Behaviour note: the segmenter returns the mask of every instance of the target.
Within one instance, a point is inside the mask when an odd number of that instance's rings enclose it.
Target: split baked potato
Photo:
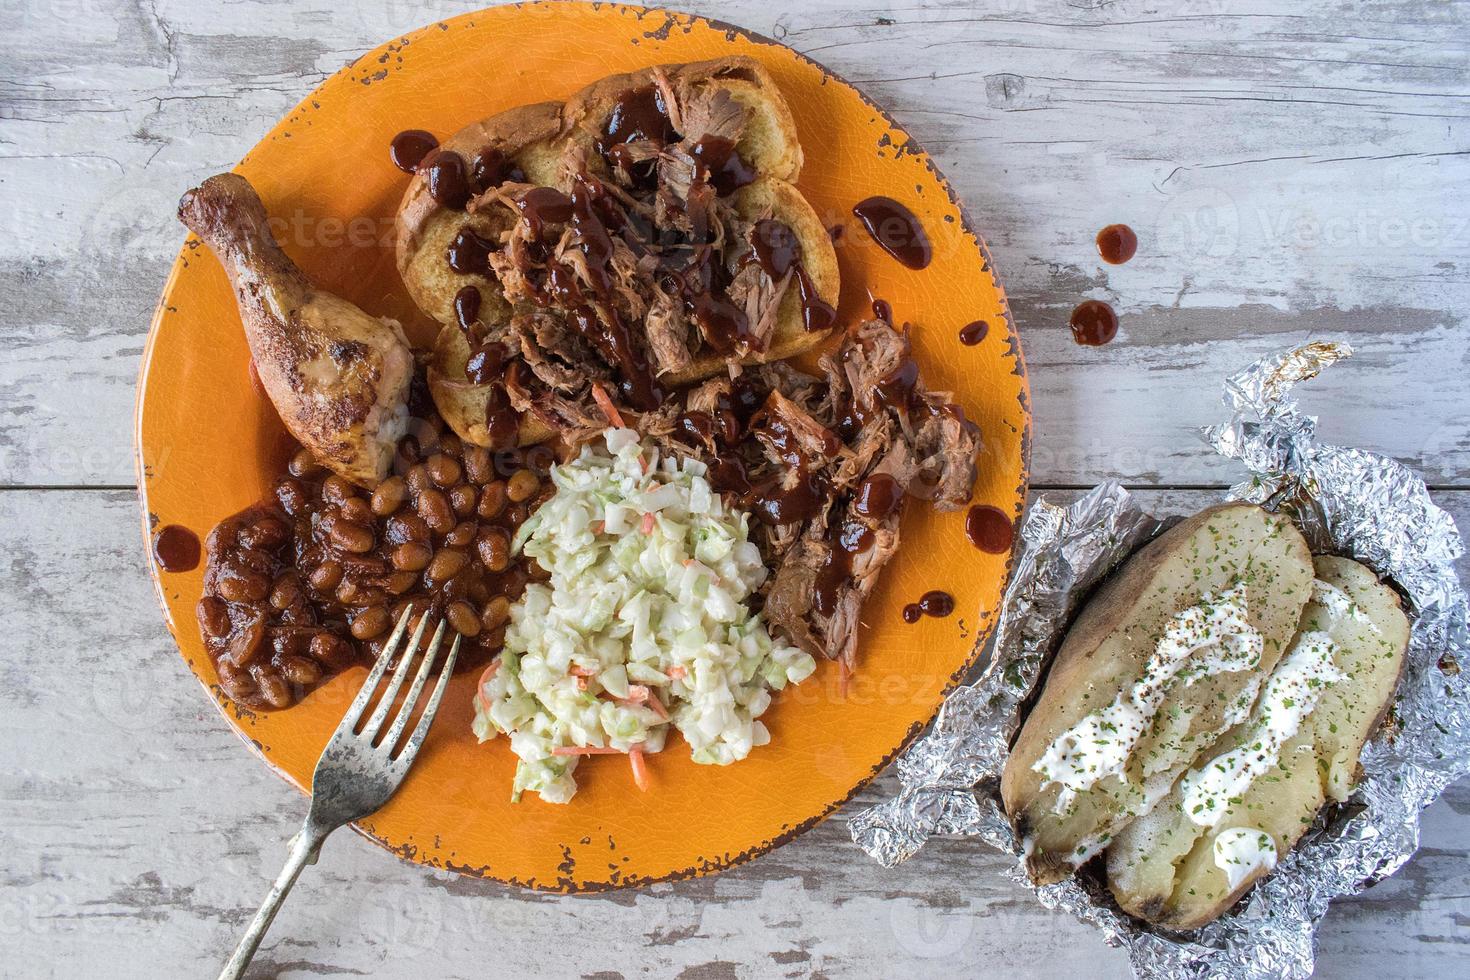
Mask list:
[[[1247,503],[1226,503],[1186,519],[1155,539],[1103,584],[1082,611],[1056,655],[1040,697],[1024,722],[1005,767],[1001,787],[1004,805],[1026,850],[1029,874],[1038,884],[1060,881],[1109,844],[1113,836],[1138,814],[1146,811],[1249,704],[1258,671],[1270,671],[1288,644],[1311,592],[1312,560],[1306,541],[1290,520]],[[1145,725],[1125,763],[1112,773],[1092,772],[1074,791],[1037,771],[1057,741],[1120,698],[1146,674],[1159,643],[1178,614],[1233,589],[1243,587],[1243,614],[1261,639],[1249,662],[1206,676],[1179,676],[1166,688],[1166,703]]]
[[[1360,753],[1387,711],[1401,671],[1409,637],[1409,624],[1396,593],[1364,566],[1347,558],[1316,557],[1313,597],[1303,612],[1293,652],[1325,636],[1331,640],[1331,678],[1304,692],[1317,702],[1271,760],[1273,712],[1284,713],[1264,693],[1251,718],[1226,734],[1153,810],[1122,829],[1107,852],[1107,883],[1122,909],[1158,926],[1179,930],[1194,929],[1218,917],[1277,864],[1311,825],[1324,802],[1345,802],[1358,779]],[[1205,774],[1224,772],[1257,759],[1261,770],[1242,792],[1221,792],[1222,811],[1214,813],[1212,794],[1197,790]],[[1288,703],[1302,693],[1286,688]]]

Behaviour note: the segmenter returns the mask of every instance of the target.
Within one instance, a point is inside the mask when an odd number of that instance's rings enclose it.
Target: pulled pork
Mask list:
[[[789,228],[765,214],[753,221],[735,209],[733,194],[756,178],[735,148],[749,123],[750,109],[724,87],[655,70],[650,84],[620,94],[604,118],[585,117],[572,123],[591,139],[571,138],[556,168],[555,187],[527,183],[521,170],[500,168],[497,181],[480,188],[466,208],[480,219],[451,245],[446,259],[456,272],[478,272],[497,280],[514,317],[513,342],[505,345],[507,365],[521,368],[505,387],[512,408],[533,414],[569,441],[585,431],[584,419],[598,415],[592,385],[606,380],[614,402],[637,413],[657,413],[665,399],[664,386],[714,357],[737,361],[766,350],[774,333],[781,301],[800,265],[799,246]],[[761,245],[756,224],[780,247]]]
[[[937,509],[952,510],[966,506],[975,477],[980,435],[946,394],[927,390],[919,379],[906,331],[897,331],[883,321],[871,320],[851,328],[838,348],[820,361],[825,377],[816,379],[781,363],[748,369],[736,377],[711,379],[643,420],[642,429],[676,454],[697,456],[709,465],[712,485],[752,511],[759,521],[752,534],[773,574],[763,588],[766,620],[802,649],[853,665],[860,609],[899,543],[899,521],[905,495],[931,500]]]

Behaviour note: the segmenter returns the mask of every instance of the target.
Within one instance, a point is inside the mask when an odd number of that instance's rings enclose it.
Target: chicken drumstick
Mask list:
[[[352,303],[317,288],[279,247],[268,228],[266,209],[246,178],[230,173],[214,176],[182,196],[178,218],[213,250],[225,268],[236,293],[246,338],[264,387],[290,433],[332,471],[362,487],[371,488],[387,476],[396,444],[407,429],[407,398],[415,360],[398,324],[371,316]]]

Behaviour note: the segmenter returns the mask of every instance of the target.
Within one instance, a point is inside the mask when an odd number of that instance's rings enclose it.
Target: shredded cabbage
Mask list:
[[[771,738],[759,719],[771,702],[770,690],[801,682],[815,672],[814,658],[783,641],[773,640],[759,614],[752,614],[745,601],[768,576],[757,547],[748,540],[748,514],[726,507],[706,479],[706,466],[695,460],[662,459],[630,429],[610,429],[603,435],[607,451],[587,445],[575,461],[551,469],[556,492],[520,527],[512,547],[533,558],[550,574],[549,584],[532,583],[511,609],[504,650],[476,693],[473,730],[482,742],[505,733],[519,759],[512,798],[529,789],[548,802],[565,803],[577,792],[573,774],[580,756],[554,751],[582,749],[661,751],[671,724],[683,735],[697,763],[728,765]]]

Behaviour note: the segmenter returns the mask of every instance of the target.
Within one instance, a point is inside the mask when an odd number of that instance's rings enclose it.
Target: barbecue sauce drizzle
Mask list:
[[[921,617],[926,615],[936,618],[946,618],[954,612],[955,601],[949,593],[938,590],[932,590],[923,594],[918,602],[905,605],[901,616],[907,624],[917,623]]]
[[[153,549],[155,559],[159,567],[164,571],[172,573],[186,572],[194,569],[199,565],[201,551],[199,538],[194,532],[182,526],[173,524],[162,527],[154,538]]]
[[[410,129],[398,133],[390,143],[390,158],[395,167],[406,173],[413,174],[426,157],[439,147],[438,140],[430,133],[424,130]]]
[[[920,221],[906,206],[888,197],[874,196],[863,200],[853,207],[852,211],[872,238],[885,252],[910,269],[921,270],[927,267],[932,259],[932,246]]]

